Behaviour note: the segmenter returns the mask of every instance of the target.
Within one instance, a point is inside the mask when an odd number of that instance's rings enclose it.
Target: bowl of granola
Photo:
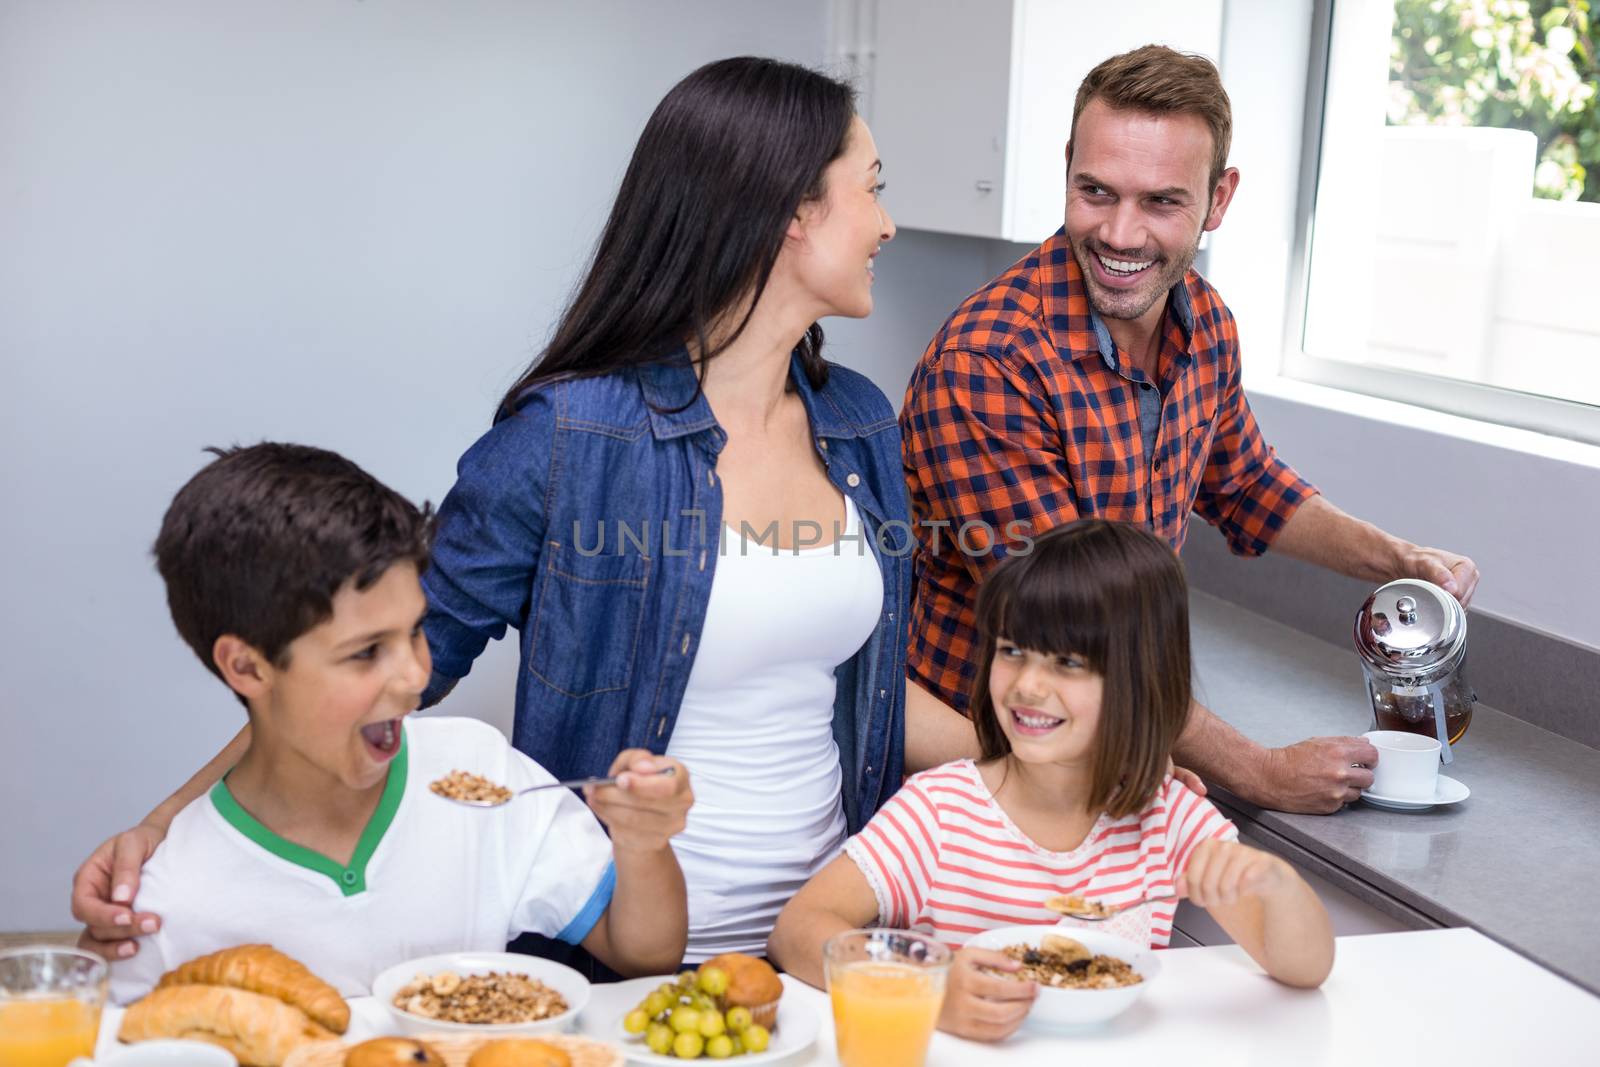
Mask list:
[[[581,973],[553,961],[521,954],[488,951],[447,953],[419,958],[390,967],[374,978],[371,995],[386,1008],[401,1034],[454,1033],[498,1035],[558,1032],[570,1029],[590,997],[590,983]]]
[[[1028,1026],[1054,1029],[1087,1026],[1107,1021],[1130,1008],[1159,974],[1160,964],[1156,952],[1119,936],[1097,930],[1043,926],[1013,926],[989,930],[968,940],[967,947],[998,950],[1022,963],[1022,969],[1005,976],[1038,983],[1040,992],[1028,1017]]]

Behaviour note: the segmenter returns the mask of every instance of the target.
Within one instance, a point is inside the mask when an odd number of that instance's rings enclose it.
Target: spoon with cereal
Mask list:
[[[483,777],[457,769],[430,784],[430,790],[441,797],[464,806],[479,808],[490,808],[502,806],[516,797],[548,789],[614,785],[619,779],[615,776],[588,777],[545,783],[514,792],[508,788]],[[629,772],[638,776],[673,776],[676,768],[669,766],[645,775]]]
[[[1089,900],[1079,894],[1053,896],[1044,901],[1044,906],[1053,912],[1082,921],[1095,922],[1105,921],[1123,912],[1148,903],[1175,898],[1175,894],[1164,894],[1143,898],[1117,905],[1109,905],[1097,900]]]

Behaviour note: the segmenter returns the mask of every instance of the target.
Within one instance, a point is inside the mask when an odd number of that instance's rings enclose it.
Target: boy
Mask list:
[[[669,845],[692,800],[683,766],[638,750],[619,754],[612,773],[626,772],[616,787],[590,791],[591,811],[567,789],[542,790],[489,811],[460,806],[430,792],[428,784],[460,768],[516,790],[554,780],[489,726],[469,719],[429,718],[407,723],[430,676],[430,655],[421,627],[426,605],[418,579],[428,560],[429,517],[353,464],[330,452],[297,445],[265,444],[224,451],[179,491],[165,517],[155,550],[174,622],[183,638],[249,709],[249,744],[242,758],[210,792],[182,809],[144,872],[140,898],[167,919],[136,956],[112,964],[112,994],[121,1003],[147,993],[162,973],[196,956],[242,943],[269,941],[348,996],[367,995],[372,978],[396,962],[444,951],[499,949],[522,931],[580,944],[613,969],[632,974],[671,972],[685,951],[687,916],[682,876]],[[673,776],[650,774],[671,764]]]

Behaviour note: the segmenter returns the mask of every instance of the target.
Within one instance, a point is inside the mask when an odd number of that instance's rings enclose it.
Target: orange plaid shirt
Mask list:
[[[1145,524],[1181,550],[1191,510],[1222,530],[1235,554],[1260,555],[1301,502],[1316,491],[1265,444],[1240,384],[1239,343],[1234,319],[1216,292],[1192,269],[1170,293],[1157,384],[1126,360],[1090,308],[1084,282],[1063,230],[962,303],[934,337],[911,379],[901,417],[906,474],[917,536],[908,662],[909,677],[964,712],[979,653],[973,615],[978,582],[1012,545],[1082,515]],[[1160,386],[1160,420],[1153,453],[1147,455],[1139,424],[1139,392]]]

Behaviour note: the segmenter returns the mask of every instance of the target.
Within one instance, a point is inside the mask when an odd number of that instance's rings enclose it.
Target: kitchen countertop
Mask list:
[[[1600,909],[1593,903],[1593,888],[1600,879],[1600,752],[1480,704],[1445,773],[1468,785],[1472,797],[1459,804],[1413,814],[1355,804],[1332,816],[1291,815],[1258,809],[1219,789],[1212,794],[1221,806],[1283,852],[1375,906],[1416,926],[1469,926],[1593,992],[1600,992]],[[1373,728],[1364,682],[1354,650],[1330,645],[1211,595],[1191,593],[1192,637],[1197,679],[1196,698],[1255,741],[1276,746],[1316,736],[1357,734]]]

